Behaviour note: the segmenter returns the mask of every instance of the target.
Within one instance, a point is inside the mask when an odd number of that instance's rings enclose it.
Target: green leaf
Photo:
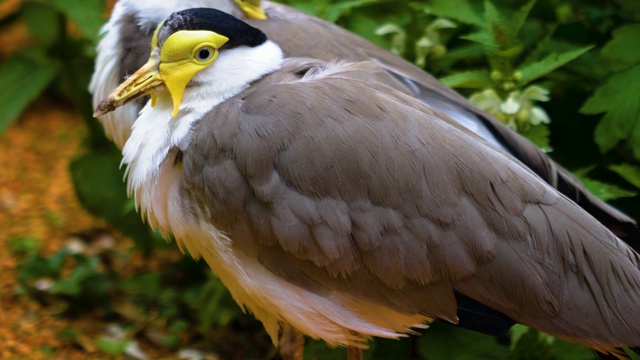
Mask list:
[[[529,327],[526,326],[521,324],[515,324],[509,331],[511,343],[511,349],[513,350],[521,337],[529,331]]]
[[[510,14],[501,13],[499,17],[500,21],[500,24],[506,35],[510,44],[512,45],[518,42],[517,37],[521,30],[533,6],[536,2],[536,0],[531,0],[522,6],[521,6],[514,12]]]
[[[493,49],[498,49],[500,45],[489,32],[478,32],[472,34],[461,36],[460,38],[476,42],[486,46]]]
[[[532,126],[524,130],[520,131],[521,136],[522,135],[532,142],[542,150],[548,152],[552,150],[549,139],[550,133],[547,125],[540,124],[538,125]]]
[[[634,360],[640,360],[640,354],[637,353],[629,348],[624,347],[623,350],[629,357],[629,359]]]
[[[125,214],[128,210],[127,206],[128,198],[126,194],[126,187],[123,181],[124,175],[119,168],[121,157],[118,153],[94,153],[84,155],[72,161],[70,168],[73,178],[77,194],[84,206],[90,211],[98,216],[102,216],[108,219],[115,219]]]
[[[21,11],[21,16],[27,25],[31,34],[45,46],[49,46],[59,39],[60,35],[60,24],[59,15],[57,11],[46,3],[40,2],[25,2]]]
[[[535,0],[530,1],[513,13],[496,7],[491,1],[485,0],[484,5],[484,18],[481,24],[481,31],[470,35],[464,36],[463,38],[481,43],[493,48],[504,50],[510,49],[521,45],[518,41],[517,37],[532,7],[535,3]]]
[[[141,217],[135,210],[132,199],[127,197],[123,171],[120,167],[121,156],[119,152],[115,150],[111,152],[100,152],[85,154],[73,160],[70,165],[70,169],[75,191],[83,206],[93,214],[104,218],[124,234],[136,240],[136,245],[144,249],[149,256],[154,245],[165,244],[162,240],[154,238],[149,227],[141,221]]]
[[[33,256],[37,254],[41,247],[40,243],[41,243],[40,239],[35,237],[18,237],[16,238],[12,238],[9,243],[9,249],[13,254],[21,256]]]
[[[97,41],[100,28],[104,22],[102,15],[104,8],[104,0],[49,0],[49,2],[70,19],[77,24],[80,29],[85,36],[93,41]]]
[[[418,348],[419,353],[425,358],[431,360],[493,359],[497,360],[510,358],[508,348],[499,344],[495,337],[437,322],[424,332],[423,336],[419,339]]]
[[[618,142],[626,140],[636,158],[640,160],[640,95],[640,64],[630,69],[612,76],[607,82],[596,90],[592,97],[587,100],[580,111],[585,114],[595,114],[607,112],[596,128],[595,139],[602,152],[610,151]]]
[[[103,338],[96,340],[95,344],[97,348],[106,353],[113,356],[119,356],[123,355],[128,346],[131,344],[131,340],[126,339],[120,340],[115,340]]]
[[[574,174],[588,190],[599,198],[604,201],[627,197],[631,197],[637,195],[637,193],[629,190],[623,189],[615,185],[602,182],[597,180],[591,179],[585,176],[576,174]]]
[[[613,165],[609,166],[609,169],[615,172],[623,178],[628,182],[632,184],[636,187],[640,189],[640,166],[635,166],[628,164],[620,164],[618,165]]]
[[[480,2],[474,2],[466,0],[433,0],[428,2],[428,4],[416,3],[416,6],[421,6],[423,11],[429,14],[433,14],[439,17],[451,18],[463,23],[481,26],[484,24],[482,13],[482,8],[479,6]]]
[[[28,105],[44,91],[57,75],[60,64],[56,61],[46,61],[49,59],[41,59],[44,61],[33,61],[23,56],[19,56],[10,59],[2,63],[0,70],[0,107],[0,134],[4,132],[9,125],[18,118]]]
[[[470,88],[481,89],[485,88],[490,87],[492,83],[488,72],[483,70],[479,70],[477,71],[470,71],[455,73],[449,75],[440,79],[444,84],[450,87],[455,88]]]
[[[58,278],[65,261],[69,254],[66,250],[62,250],[55,253],[52,257],[48,258],[37,256],[35,256],[21,263],[18,267],[18,278],[21,283],[27,283],[42,278]]]
[[[139,296],[145,299],[147,303],[155,301],[160,295],[162,287],[160,274],[156,272],[148,272],[137,276],[133,276],[123,279],[119,284],[119,288],[129,294]]]
[[[108,284],[103,273],[98,269],[99,263],[98,258],[92,257],[88,257],[81,255],[74,256],[76,263],[72,271],[65,277],[55,282],[49,290],[50,293],[79,297],[85,297],[89,295],[105,295]]]
[[[571,43],[551,38],[551,31],[549,31],[548,37],[538,42],[534,50],[528,54],[525,61],[518,66],[523,67],[536,62],[551,54],[559,54],[577,50],[582,47]],[[583,54],[567,64],[567,68],[579,73],[582,81],[589,81],[588,79],[594,78],[602,71],[598,68],[602,66],[599,62],[600,55],[594,51],[590,51]],[[577,80],[577,77],[573,77],[573,81]]]
[[[577,360],[594,360],[597,358],[590,349],[583,345],[567,342],[541,332],[531,328],[523,327],[517,330],[518,337],[512,337],[512,352],[509,358],[518,359],[540,359]]]
[[[78,342],[80,340],[82,333],[78,330],[70,326],[68,326],[59,331],[56,335],[56,338],[60,340],[73,342],[74,343]]]
[[[615,29],[612,33],[612,40],[605,45],[601,52],[604,61],[610,71],[618,71],[623,70],[640,63],[640,46],[638,46],[638,39],[640,39],[640,24],[627,24]]]
[[[575,59],[589,50],[594,46],[587,46],[566,52],[551,54],[539,61],[528,64],[519,69],[522,75],[519,81],[520,84],[524,85],[545,75]]]

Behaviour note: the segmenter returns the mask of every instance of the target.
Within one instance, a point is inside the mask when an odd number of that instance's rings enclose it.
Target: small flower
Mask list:
[[[477,105],[481,109],[492,115],[511,128],[517,131],[523,131],[532,126],[549,123],[550,119],[544,110],[540,107],[535,105],[536,102],[549,100],[548,94],[548,90],[536,85],[533,85],[526,88],[522,91],[516,90],[510,92],[505,100],[502,100],[498,94],[492,89],[486,89],[482,92],[473,94],[470,98],[470,101]]]

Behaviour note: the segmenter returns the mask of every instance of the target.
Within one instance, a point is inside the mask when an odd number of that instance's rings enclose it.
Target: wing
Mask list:
[[[556,335],[595,345],[634,345],[640,337],[640,318],[636,310],[640,305],[640,258],[587,213],[546,184],[504,151],[477,139],[475,135],[433,109],[369,77],[376,67],[369,64],[334,65],[290,60],[280,72],[268,76],[244,92],[217,107],[194,127],[192,142],[183,155],[183,194],[206,210],[215,226],[231,235],[235,249],[255,257],[273,273],[314,292],[325,294],[336,291],[402,311],[425,314],[455,321],[454,289],[519,321]]]
[[[286,6],[265,1],[263,6],[270,19],[266,21],[250,21],[252,25],[262,29],[272,41],[277,42],[290,57],[309,57],[328,61],[336,59],[354,61],[374,61],[395,78],[384,82],[414,97],[454,119],[487,140],[502,147],[532,170],[548,183],[576,202],[594,216],[616,234],[636,249],[640,249],[640,231],[636,226],[635,221],[597,198],[585,189],[577,179],[566,170],[554,162],[533,144],[500,122],[477,108],[467,100],[426,72],[403,59],[333,24],[305,14]]]

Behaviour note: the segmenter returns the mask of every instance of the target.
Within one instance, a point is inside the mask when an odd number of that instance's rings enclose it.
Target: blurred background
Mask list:
[[[0,359],[69,359],[102,358],[267,359],[279,357],[258,321],[241,311],[203,262],[196,262],[143,225],[125,191],[119,153],[93,118],[88,86],[100,30],[110,13],[114,0],[0,0],[0,246]],[[425,69],[549,153],[558,162],[572,171],[591,191],[633,217],[640,220],[640,1],[542,0],[535,1],[479,0],[291,0],[282,2],[346,28],[390,50]],[[590,350],[518,325],[504,337],[491,337],[436,323],[421,336],[397,340],[376,340],[365,354],[367,359],[595,359]],[[329,349],[323,343],[307,340],[306,359],[346,359],[346,351]]]

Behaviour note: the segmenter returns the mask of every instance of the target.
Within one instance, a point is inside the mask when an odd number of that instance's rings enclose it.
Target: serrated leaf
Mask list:
[[[500,11],[496,8],[492,11],[496,11],[496,25],[500,26],[506,36],[507,42],[510,46],[512,46],[518,43],[517,37],[525,22],[529,13],[536,2],[536,0],[531,0],[519,8],[515,12],[509,13]]]
[[[504,11],[494,6],[491,1],[485,0],[484,5],[484,19],[480,25],[482,29],[478,32],[464,36],[462,38],[480,43],[495,49],[510,49],[521,44],[517,41],[517,36],[525,21],[531,8],[535,4],[535,0],[530,1],[514,12]]]
[[[97,41],[100,28],[105,20],[101,17],[104,9],[104,0],[49,0],[49,3],[54,6],[77,25],[85,36],[93,41]]]
[[[612,165],[607,168],[615,172],[627,181],[636,187],[640,189],[640,166],[635,166],[628,164],[621,164],[617,165]]]
[[[547,125],[541,124],[527,128],[526,130],[520,131],[521,136],[522,135],[532,142],[542,150],[548,152],[552,150],[549,139],[550,133]]]
[[[490,1],[486,0],[484,2],[484,10],[482,23],[480,25],[480,31],[467,35],[461,37],[461,38],[479,43],[485,45],[491,51],[499,50],[501,45],[506,44],[506,35],[501,25],[502,21],[500,14]]]
[[[583,106],[580,111],[585,114],[595,114],[607,112],[598,125],[595,132],[595,140],[602,152],[610,151],[619,141],[627,140],[636,158],[640,159],[640,95],[640,64],[630,69],[612,76],[605,84],[599,87]]]
[[[534,63],[538,60],[542,59],[550,54],[557,53],[564,53],[580,49],[580,46],[570,43],[551,38],[547,38],[540,41],[534,50],[528,54],[526,60],[519,66],[522,67]],[[567,64],[571,70],[580,73],[581,76],[587,79],[596,77],[599,72],[600,74],[599,63],[600,55],[595,52],[590,52],[588,51]],[[552,36],[553,31],[549,31],[548,37]]]
[[[424,5],[420,4],[425,12],[436,15],[436,16],[450,18],[463,23],[481,26],[484,22],[482,15],[482,8],[479,6],[480,2],[471,2],[467,0],[433,0]]]
[[[485,20],[484,31],[487,35],[491,36],[497,44],[502,45],[507,43],[507,37],[510,35],[506,33],[504,26],[505,18],[501,12],[495,7],[491,1],[485,0],[484,3],[484,16]]]
[[[57,75],[60,64],[56,61],[45,61],[36,63],[24,57],[15,57],[2,63],[0,70],[0,107],[0,134],[3,133],[12,122],[17,119],[27,106],[44,91]]]
[[[615,29],[612,33],[612,40],[607,43],[601,51],[601,55],[607,66],[609,71],[618,71],[623,70],[640,63],[640,46],[637,46],[640,38],[640,24],[628,24]]]
[[[510,358],[509,349],[506,347],[498,344],[495,337],[441,323],[434,323],[423,335],[419,340],[418,345],[418,350],[422,357],[432,360],[450,360],[493,359],[497,360]]]
[[[490,33],[486,32],[478,32],[472,34],[461,36],[460,38],[467,40],[473,41],[484,45],[490,48],[499,49],[499,44]]]
[[[574,174],[588,190],[599,198],[604,201],[627,197],[631,197],[636,195],[638,193],[624,189],[623,189],[615,185],[606,183],[586,177],[587,176],[578,175]]]
[[[594,46],[586,46],[578,49],[556,54],[551,54],[539,61],[533,62],[522,67],[519,70],[522,75],[519,81],[520,84],[524,85],[545,75],[575,59],[589,50]]]
[[[490,75],[487,71],[480,70],[476,71],[471,71],[456,73],[447,76],[440,79],[444,84],[450,87],[455,88],[473,88],[480,89],[490,87],[491,83]]]

